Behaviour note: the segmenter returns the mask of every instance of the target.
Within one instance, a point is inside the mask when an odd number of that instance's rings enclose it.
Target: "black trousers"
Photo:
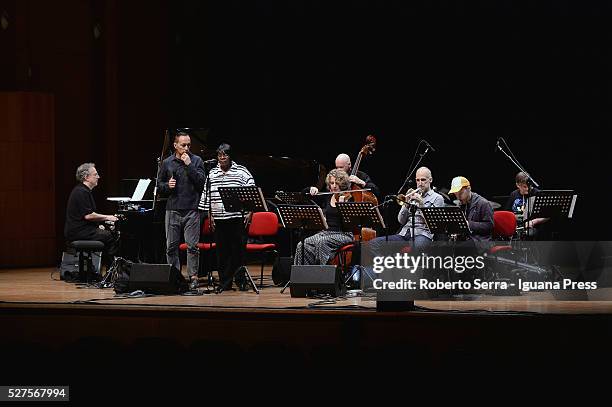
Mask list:
[[[223,289],[228,289],[232,287],[232,282],[235,280],[238,285],[242,284],[245,278],[243,271],[237,275],[237,271],[244,265],[244,260],[246,248],[246,231],[242,217],[223,220],[215,220],[215,229],[214,233],[216,246],[220,284]]]
[[[105,248],[102,254],[102,263],[109,268],[113,261],[113,256],[117,256],[119,252],[119,235],[114,231],[98,229],[83,234],[70,236],[68,240],[70,242],[78,240],[93,240],[103,242],[105,246]]]

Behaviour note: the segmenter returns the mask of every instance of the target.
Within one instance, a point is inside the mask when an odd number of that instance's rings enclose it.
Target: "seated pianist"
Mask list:
[[[119,236],[115,231],[107,230],[101,227],[100,222],[114,223],[118,220],[117,216],[100,214],[96,212],[96,206],[92,191],[98,184],[100,176],[95,167],[95,163],[84,163],[77,168],[76,174],[77,184],[72,190],[67,203],[64,233],[66,240],[70,242],[78,240],[88,240],[99,241],[104,243],[105,248],[103,252],[102,259],[103,264],[108,268],[112,263],[114,256],[118,255],[119,241]]]

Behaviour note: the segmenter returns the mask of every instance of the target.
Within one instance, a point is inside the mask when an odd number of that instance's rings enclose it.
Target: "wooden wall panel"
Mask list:
[[[0,171],[7,175],[7,181],[0,184],[0,267],[20,267],[55,264],[56,258],[55,175],[54,142],[54,98],[50,94],[31,92],[1,92],[0,97],[0,133],[3,140],[9,140],[0,142],[6,161],[1,164]]]
[[[11,20],[9,30],[0,31],[0,48],[4,49],[0,82],[0,92],[22,91],[20,104],[0,97],[0,149],[5,157],[0,164],[0,173],[11,175],[0,186],[0,213],[2,217],[31,202],[54,202],[44,206],[44,211],[53,210],[55,253],[50,256],[45,248],[49,223],[21,219],[27,225],[12,233],[30,233],[30,240],[13,241],[3,240],[7,245],[0,247],[0,267],[20,265],[55,264],[62,252],[66,201],[75,183],[74,174],[77,166],[84,162],[96,162],[102,175],[102,181],[94,193],[100,211],[108,212],[112,210],[103,199],[108,195],[118,193],[119,179],[129,177],[155,175],[155,158],[161,149],[163,129],[167,124],[166,108],[168,92],[169,2],[165,0],[122,2],[118,0],[64,0],[57,2],[42,0],[0,0],[0,13],[6,8]],[[22,95],[36,93],[53,95],[51,100],[43,98],[34,102]],[[17,254],[25,245],[38,247],[37,253]],[[47,194],[50,181],[44,176],[53,173],[53,198]],[[94,38],[94,28],[98,24],[101,36]],[[48,156],[49,143],[54,144],[54,152]],[[54,129],[54,133],[40,132],[40,128]],[[52,109],[44,103],[53,103]]]

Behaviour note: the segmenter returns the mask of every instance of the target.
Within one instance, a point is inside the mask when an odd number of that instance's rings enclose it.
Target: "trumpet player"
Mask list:
[[[415,247],[423,247],[430,243],[433,239],[433,234],[429,231],[422,213],[419,208],[424,207],[440,207],[444,206],[444,201],[443,197],[431,188],[432,178],[431,171],[426,167],[420,167],[416,172],[415,183],[416,181],[416,189],[410,193],[406,194],[405,203],[402,207],[398,215],[398,220],[402,227],[399,234],[405,240],[410,240],[414,234]]]
[[[444,206],[444,201],[443,197],[431,188],[432,178],[431,171],[426,167],[420,167],[416,172],[416,189],[410,190],[404,195],[398,196],[398,202],[401,202],[402,207],[398,215],[398,220],[402,227],[398,234],[385,237],[380,237],[373,240],[371,244],[376,245],[381,243],[388,239],[390,241],[411,241],[414,233],[414,245],[416,249],[425,248],[433,239],[433,234],[429,231],[422,213],[419,208],[424,207],[440,207]]]

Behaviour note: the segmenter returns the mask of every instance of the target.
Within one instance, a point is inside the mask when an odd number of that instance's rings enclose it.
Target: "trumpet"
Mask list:
[[[405,205],[411,201],[414,196],[421,196],[423,192],[420,188],[413,189],[411,188],[405,193],[407,194],[400,194],[396,196],[396,202],[401,206]]]

